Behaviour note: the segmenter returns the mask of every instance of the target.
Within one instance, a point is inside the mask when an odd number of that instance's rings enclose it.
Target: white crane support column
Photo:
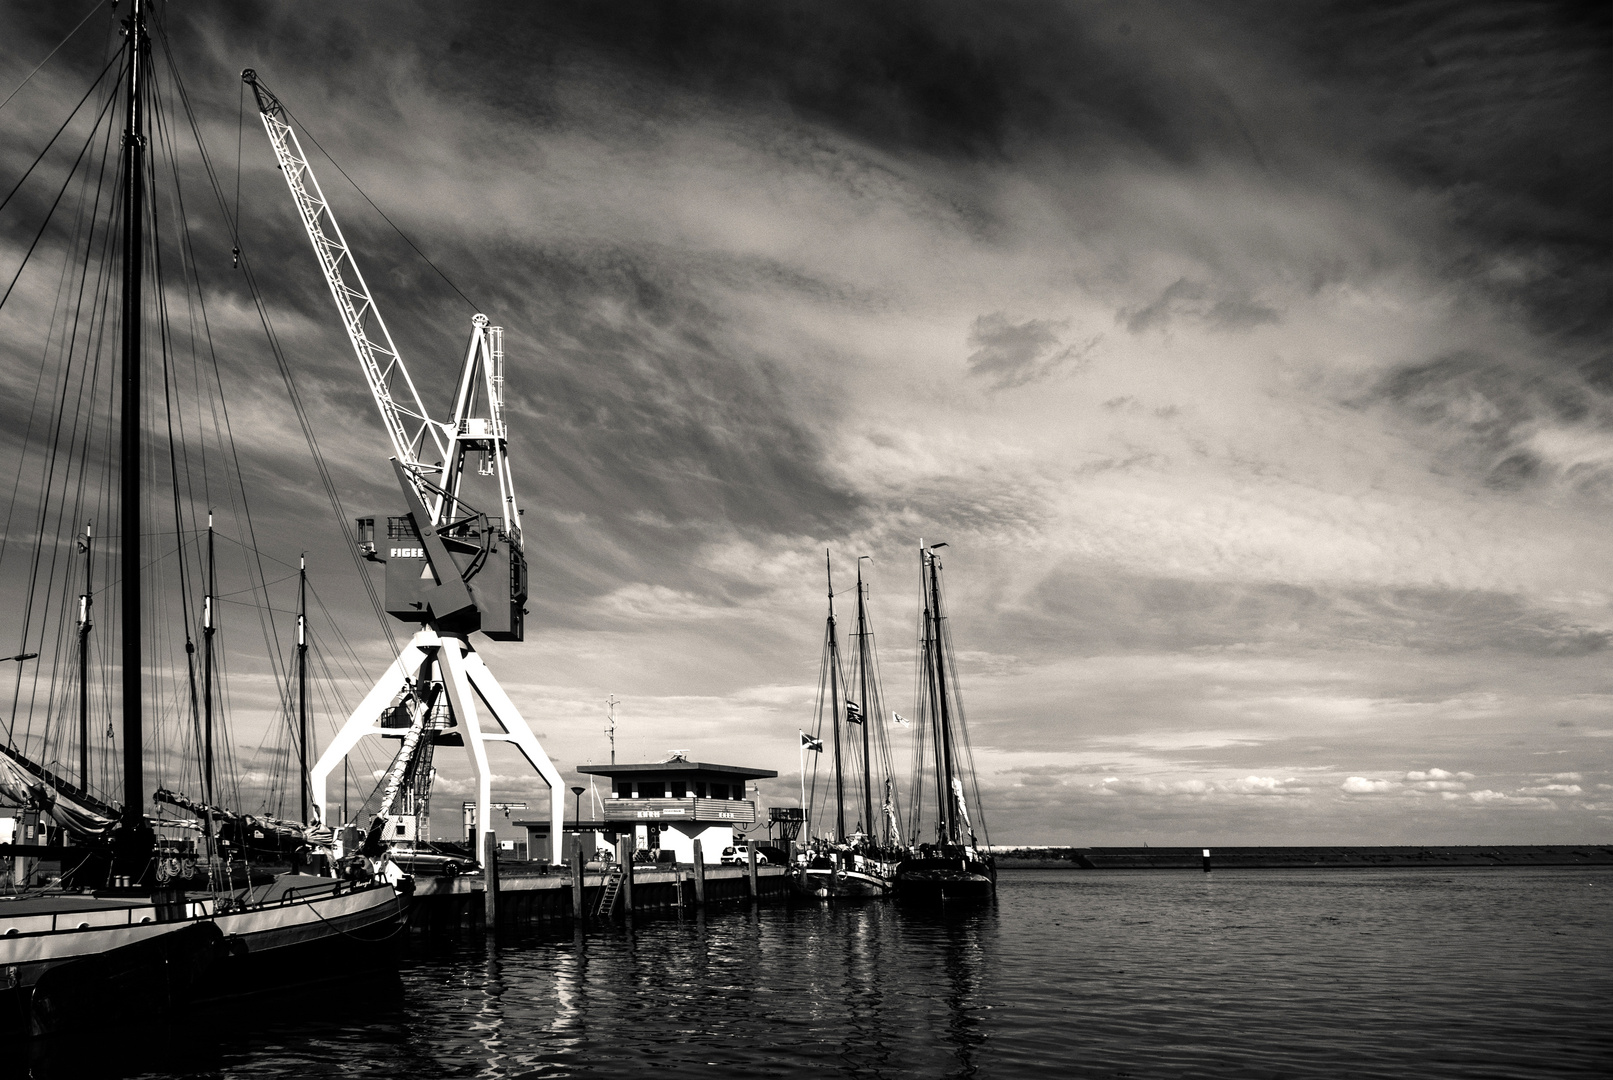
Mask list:
[[[390,703],[418,679],[421,668],[431,659],[431,653],[440,643],[435,631],[421,630],[400,652],[397,658],[353,712],[310,771],[310,796],[314,815],[318,821],[328,823],[327,802],[327,783],[330,774],[364,737],[397,734],[396,730],[381,727],[379,722]]]
[[[550,788],[551,858],[556,863],[563,861],[564,782],[523,717],[466,638],[423,629],[416,634],[375,687],[357,707],[311,771],[311,797],[319,820],[326,821],[328,777],[362,738],[407,735],[403,729],[382,727],[379,722],[394,700],[420,684],[422,671],[435,659],[441,673],[451,714],[464,741],[477,788],[478,821],[489,823],[492,775],[486,748],[488,742],[513,743]],[[486,717],[503,730],[485,730],[479,702],[487,708]],[[413,748],[404,746],[398,753],[406,754]]]

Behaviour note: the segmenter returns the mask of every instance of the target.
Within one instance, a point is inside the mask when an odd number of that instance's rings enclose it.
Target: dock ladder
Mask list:
[[[595,918],[608,918],[613,915],[622,884],[623,869],[619,864],[606,868],[603,886],[595,912]]]

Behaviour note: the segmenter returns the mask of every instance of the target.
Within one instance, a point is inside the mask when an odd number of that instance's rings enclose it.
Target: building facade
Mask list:
[[[735,826],[753,826],[758,820],[757,804],[750,794],[751,781],[778,776],[775,771],[690,761],[679,756],[665,762],[579,766],[583,774],[609,778],[611,796],[603,800],[603,821],[607,837],[632,832],[636,848],[658,852],[661,860],[693,863],[695,840],[700,842],[705,863],[718,863],[723,849],[734,845]]]

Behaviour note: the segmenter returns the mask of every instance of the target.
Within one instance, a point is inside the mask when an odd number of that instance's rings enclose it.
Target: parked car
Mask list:
[[[480,864],[464,854],[456,846],[420,841],[398,840],[389,844],[388,855],[404,872],[417,876],[453,876],[477,870]]]
[[[748,864],[749,845],[737,845],[724,848],[720,858],[720,864],[727,865]],[[756,856],[757,865],[768,865],[769,860],[766,854],[758,850]]]

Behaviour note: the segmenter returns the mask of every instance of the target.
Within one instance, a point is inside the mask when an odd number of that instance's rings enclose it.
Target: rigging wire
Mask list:
[[[344,508],[306,411],[292,370],[286,358],[249,260],[241,253],[240,263],[273,356],[314,461],[324,489],[334,511],[346,545],[380,626],[395,659],[399,652],[395,634],[370,576],[358,552],[358,545],[352,532],[351,519]],[[234,234],[239,223],[231,214],[210,155],[207,150],[186,87],[174,61],[166,33],[159,27],[158,38],[161,42],[202,161],[216,199]]]
[[[115,54],[91,84],[83,96],[46,145],[38,154],[4,199],[0,199],[0,211],[8,204],[69,125],[79,110],[94,92],[110,68],[122,58],[120,54]],[[119,80],[122,76],[122,70],[120,66]]]
[[[99,117],[96,127],[92,129],[28,250],[4,297],[0,297],[0,307],[4,304],[50,223],[51,219],[73,179],[75,173],[99,128]],[[36,535],[36,546],[31,564],[30,581],[37,581],[46,517],[49,508],[42,503]],[[60,444],[60,414],[53,419],[47,477],[54,476]],[[20,641],[26,642],[31,626],[34,592],[31,587],[26,600]],[[19,664],[8,728],[8,739],[12,737],[16,719],[17,699],[20,694],[22,670]],[[99,116],[103,118],[115,97],[109,97]],[[66,372],[64,368],[62,390],[64,396],[67,388]],[[24,648],[18,649],[19,654],[28,651]]]
[[[68,175],[46,215],[40,227],[17,269],[4,295],[0,297],[0,307],[4,306],[5,302],[9,299],[16,284],[44,233],[48,227],[51,219],[61,199],[71,182],[73,175],[83,158],[83,155],[93,140],[95,132],[99,129],[100,118],[104,116],[107,108],[116,97],[109,97],[107,105],[103,106],[102,113],[98,116],[96,125],[92,130],[90,136],[69,170]],[[32,172],[34,165],[30,165],[29,170],[8,195],[4,201],[0,201],[0,209],[3,209],[5,205],[21,186],[26,179],[28,174]],[[81,100],[80,107],[94,89],[93,84],[91,90],[86,92],[85,99]],[[42,151],[40,157],[35,160],[35,166],[49,148],[47,145],[46,151]],[[104,77],[106,68],[102,73]],[[63,128],[67,127],[65,122]],[[54,136],[51,142],[54,143]]]
[[[302,122],[281,101],[281,107],[289,119],[297,124],[321,152],[352,186],[422,260],[426,262],[473,311],[478,312],[484,309],[469,298],[391,219],[367,194],[360,186],[325,149],[309,128]]]
[[[64,45],[84,26],[101,6],[101,0],[97,0],[80,21],[58,43],[0,103],[0,110],[4,109],[10,102],[60,49]]]

